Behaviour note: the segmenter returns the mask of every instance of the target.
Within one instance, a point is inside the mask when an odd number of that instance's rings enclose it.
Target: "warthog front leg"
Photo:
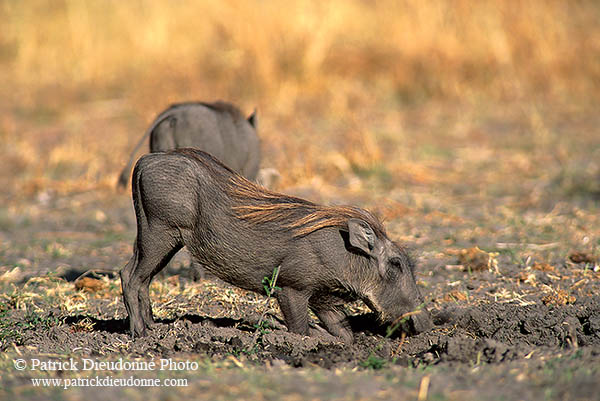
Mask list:
[[[303,335],[308,335],[308,300],[309,296],[304,292],[299,291],[289,287],[283,287],[276,295],[281,310],[283,314],[288,331]]]

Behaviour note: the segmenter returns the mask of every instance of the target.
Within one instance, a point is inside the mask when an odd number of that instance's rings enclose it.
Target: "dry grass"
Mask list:
[[[401,176],[407,180],[437,181],[426,165],[414,163],[405,115],[397,115],[400,109],[429,100],[450,100],[478,104],[482,102],[529,101],[516,109],[523,114],[529,130],[542,142],[549,137],[546,120],[532,99],[577,100],[584,104],[596,101],[600,79],[600,7],[594,2],[529,1],[525,2],[378,1],[284,2],[105,1],[100,3],[65,0],[60,2],[36,1],[0,3],[0,65],[3,109],[7,111],[0,119],[0,134],[6,145],[0,152],[11,174],[20,179],[18,184],[4,178],[1,183],[22,194],[37,194],[50,187],[59,193],[111,187],[127,153],[151,119],[169,103],[189,99],[231,99],[247,111],[258,105],[267,163],[283,171],[283,186],[341,182],[347,186],[357,185],[356,174]],[[403,144],[408,149],[389,153],[389,144]],[[425,122],[440,111],[427,106]],[[458,119],[456,130],[468,128]]]
[[[600,6],[593,2],[526,1],[424,2],[301,1],[223,2],[150,1],[97,3],[65,0],[58,2],[0,2],[0,108],[1,190],[0,229],[49,218],[65,219],[52,205],[70,209],[82,222],[95,206],[94,225],[118,226],[117,233],[128,231],[124,221],[101,211],[113,203],[116,178],[132,148],[155,115],[173,101],[223,99],[235,102],[247,113],[257,106],[266,167],[276,167],[282,175],[280,189],[321,203],[352,203],[375,211],[384,218],[392,236],[424,246],[467,248],[477,245],[491,252],[496,247],[517,260],[521,254],[551,246],[540,260],[552,262],[562,258],[563,246],[594,254],[599,245],[596,206],[600,191],[600,121],[597,115],[600,74]],[[74,260],[82,253],[73,246],[48,245],[37,251]],[[7,244],[0,251],[17,259],[24,257]],[[106,205],[91,206],[101,198]]]
[[[158,88],[148,84],[148,79],[166,76],[186,79],[191,88],[208,89],[252,102],[259,98],[269,105],[273,98],[294,100],[301,92],[314,90],[320,93],[332,84],[331,96],[344,85],[360,87],[359,82],[409,94],[423,92],[460,96],[479,90],[496,95],[519,95],[519,91],[546,90],[553,94],[581,88],[591,90],[600,73],[600,29],[597,24],[600,10],[594,2],[529,1],[512,4],[500,1],[464,2],[429,1],[421,2],[380,1],[375,3],[336,1],[323,3],[308,1],[223,2],[157,1],[92,3],[67,0],[58,4],[46,1],[3,2],[3,66],[18,82],[39,88],[47,85],[109,87],[129,82],[138,89],[165,89],[168,102],[169,88]],[[158,85],[170,85],[165,80]]]

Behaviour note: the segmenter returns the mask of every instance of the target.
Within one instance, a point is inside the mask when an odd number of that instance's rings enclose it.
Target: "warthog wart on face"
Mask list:
[[[206,103],[202,102],[190,102],[173,105],[158,115],[134,149],[126,166],[119,175],[118,186],[123,188],[127,185],[132,164],[138,151],[148,136],[150,136],[150,152],[156,152],[167,151],[187,147],[195,148],[209,153],[234,170],[248,179],[253,180],[257,177],[261,158],[260,141],[257,132],[257,121],[256,112],[245,118],[237,107],[225,102]]]
[[[321,206],[303,199],[277,193],[258,186],[237,174],[207,153],[191,149],[182,149],[173,152],[148,154],[140,158],[134,169],[132,191],[137,221],[137,234],[132,258],[121,272],[124,301],[129,316],[132,335],[143,336],[152,322],[152,313],[148,291],[150,281],[182,246],[186,246],[192,254],[212,274],[233,285],[259,293],[263,292],[263,278],[271,275],[274,269],[279,266],[276,296],[289,331],[309,335],[308,310],[312,310],[331,334],[352,342],[353,335],[346,318],[344,304],[360,298],[387,323],[397,322],[407,313],[418,311],[411,318],[415,331],[426,330],[430,325],[430,317],[424,309],[419,310],[423,302],[413,275],[413,263],[404,248],[389,240],[380,221],[363,209],[347,206]]]

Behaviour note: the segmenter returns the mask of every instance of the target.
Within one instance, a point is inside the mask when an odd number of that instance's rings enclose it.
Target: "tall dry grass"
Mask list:
[[[224,91],[231,95],[251,97],[265,96],[269,99],[280,91],[320,90],[336,81],[358,80],[369,86],[377,85],[406,96],[423,95],[461,96],[474,90],[497,96],[510,95],[516,90],[556,93],[595,89],[600,75],[600,7],[595,1],[532,1],[510,2],[494,0],[472,1],[300,1],[173,1],[91,2],[75,0],[53,1],[28,0],[20,2],[2,1],[1,58],[5,77],[22,85],[35,87],[58,84],[69,86],[116,87],[128,83],[153,87],[147,79],[159,79],[163,76],[188,78],[194,87]]]
[[[600,87],[600,3],[593,1],[459,1],[301,1],[132,1],[31,0],[0,2],[0,81],[2,88],[0,107],[7,111],[0,121],[0,133],[11,144],[3,152],[16,168],[15,175],[28,182],[42,179],[32,190],[53,181],[83,180],[93,186],[112,182],[120,163],[152,117],[171,102],[192,99],[230,99],[248,111],[255,106],[269,116],[261,126],[271,163],[284,170],[290,182],[331,170],[348,171],[348,164],[363,166],[387,160],[373,127],[386,120],[385,109],[440,99],[476,102],[483,98],[498,101],[532,98],[596,101]],[[328,132],[318,143],[309,135],[287,135],[283,133]],[[325,144],[336,150],[323,159],[321,149]],[[48,128],[48,121],[58,122],[57,133]]]

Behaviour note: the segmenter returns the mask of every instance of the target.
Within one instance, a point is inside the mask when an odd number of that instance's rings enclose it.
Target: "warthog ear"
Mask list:
[[[373,256],[373,250],[375,243],[375,234],[369,224],[359,219],[355,219],[353,218],[348,220],[349,241],[352,246],[361,250],[370,256]]]
[[[253,126],[256,131],[257,129],[257,123],[258,125],[257,116],[257,112],[256,107],[250,116],[248,116],[247,121]]]

